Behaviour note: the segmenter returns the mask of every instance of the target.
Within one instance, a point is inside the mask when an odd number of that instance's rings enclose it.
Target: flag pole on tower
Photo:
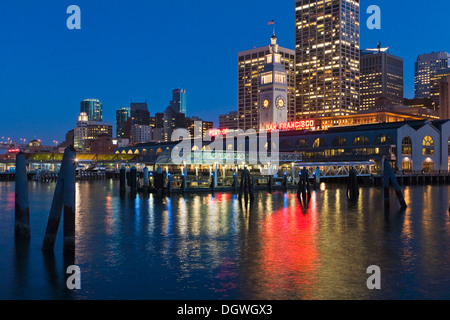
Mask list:
[[[272,20],[268,22],[269,27],[271,24],[273,27],[273,33],[275,36],[275,24],[274,20]]]

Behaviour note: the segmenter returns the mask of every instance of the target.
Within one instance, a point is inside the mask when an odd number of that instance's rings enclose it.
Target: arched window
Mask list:
[[[162,149],[160,148],[158,148],[156,152],[156,155],[158,155],[162,153]]]
[[[385,134],[383,134],[379,136],[375,139],[375,145],[381,145],[392,144],[392,139],[389,135]]]
[[[299,139],[296,144],[296,148],[298,149],[303,148],[308,148],[310,147],[308,143],[305,139]]]
[[[432,156],[434,156],[434,141],[431,136],[426,136],[423,141],[423,155]]]
[[[334,139],[332,143],[332,146],[347,146],[348,144],[346,139],[342,137],[338,137]]]
[[[403,138],[402,143],[402,155],[405,156],[411,156],[412,154],[412,139],[408,136],[407,136]]]
[[[314,141],[313,146],[313,148],[319,148],[326,147],[327,145],[326,140],[323,138],[318,138]]]
[[[369,145],[370,143],[369,139],[365,136],[360,135],[355,138],[354,137],[353,144],[354,145]]]

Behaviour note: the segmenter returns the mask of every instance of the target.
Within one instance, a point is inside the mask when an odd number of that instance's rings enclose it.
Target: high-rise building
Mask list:
[[[172,106],[168,106],[164,112],[163,123],[163,140],[166,141],[171,141],[172,134],[175,129],[180,128],[186,128],[186,118],[184,113],[179,113],[174,110]]]
[[[150,125],[150,114],[148,110],[147,103],[135,103],[131,102],[130,106],[131,126],[138,124],[139,125]]]
[[[88,121],[96,121],[98,122],[103,121],[103,115],[102,110],[103,104],[97,99],[84,99],[80,104],[80,113],[86,113],[87,117],[88,117]]]
[[[415,64],[415,98],[431,98],[431,78],[439,71],[450,67],[450,54],[446,52],[434,52],[427,54],[419,55]]]
[[[433,104],[433,108],[434,110],[438,110],[439,109],[440,101],[440,84],[443,79],[444,81],[446,77],[450,75],[450,68],[446,68],[448,69],[443,69],[438,71],[434,74],[431,75],[430,82],[430,98]]]
[[[360,73],[360,95],[361,99],[360,108],[360,112],[374,108],[376,100],[381,97],[386,98],[392,105],[402,105],[404,97],[403,64],[403,59],[382,51],[373,51],[361,50]]]
[[[131,114],[131,108],[129,107],[123,107],[116,111],[116,134],[117,138],[124,138],[125,136],[125,125],[128,119],[130,118]]]
[[[112,125],[108,123],[100,121],[89,121],[86,113],[83,112],[79,115],[75,130],[74,131],[74,146],[77,151],[84,152],[89,152],[90,148],[91,142],[97,140],[100,136],[104,137],[107,136],[111,138],[113,133]]]
[[[228,129],[235,130],[239,128],[239,122],[238,113],[237,111],[233,111],[227,114],[219,115],[219,128],[222,129]]]
[[[189,132],[191,137],[205,137],[206,133],[210,130],[212,130],[214,126],[213,122],[209,121],[205,121],[196,116],[192,116],[194,117],[190,117],[186,118],[186,128],[187,128]]]
[[[295,4],[296,30],[296,110],[297,118],[303,118],[346,115],[355,113],[359,110],[360,100],[360,73],[359,69],[360,55],[360,0],[297,0]]]
[[[186,90],[184,89],[179,88],[173,90],[173,95],[172,100],[170,104],[176,113],[182,113],[186,114]]]
[[[261,100],[260,99],[260,82],[261,74],[266,63],[265,59],[266,55],[270,54],[271,46],[267,46],[244,51],[238,53],[238,108],[239,128],[244,130],[251,129],[259,130],[260,112],[259,114]],[[295,120],[295,50],[278,47],[282,65],[285,69],[287,73],[287,77],[288,97],[286,102],[289,120]]]
[[[450,75],[442,79],[440,83],[440,104],[439,115],[441,120],[450,119]]]
[[[131,127],[131,135],[130,139],[132,144],[150,142],[152,139],[152,127],[148,125],[140,125],[136,124]]]

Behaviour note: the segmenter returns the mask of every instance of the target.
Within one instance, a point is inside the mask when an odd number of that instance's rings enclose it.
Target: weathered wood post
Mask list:
[[[168,183],[167,187],[168,193],[170,196],[172,192],[172,177],[170,173],[166,174],[168,175]]]
[[[404,197],[401,189],[394,172],[391,166],[388,161],[384,161],[383,166],[383,172],[384,178],[383,176],[384,184],[384,198],[385,210],[389,209],[389,201],[390,203],[389,194],[389,187],[391,181],[395,189],[397,197],[402,209],[406,209],[407,205],[404,199]]]
[[[182,180],[181,185],[181,187],[183,194],[186,190],[186,175],[184,172],[181,176]]]
[[[74,165],[76,154],[73,147],[69,146],[65,150],[56,186],[51,208],[46,231],[43,243],[42,250],[47,251],[53,251],[63,207],[68,206],[67,215],[67,219],[72,219],[69,209],[73,203],[73,213],[75,213],[74,196],[73,194],[73,199],[70,194],[76,189],[74,188],[75,181],[74,177],[69,177],[66,180],[66,172],[73,173],[71,166],[75,171]],[[74,228],[74,223],[72,224],[69,222],[67,226],[67,231],[65,231],[65,235],[69,238],[70,234],[69,226]],[[64,197],[65,193],[67,193],[68,198],[65,202]],[[73,183],[72,188],[68,183]]]
[[[26,164],[25,153],[19,152],[16,156],[16,166],[15,189],[15,239],[28,240],[30,239],[30,219],[29,212],[28,189],[28,185]]]
[[[143,186],[146,187],[149,185],[149,170],[147,166],[145,166],[143,170]]]
[[[238,182],[236,173],[233,173],[233,190],[235,193],[238,189]]]
[[[74,164],[75,162],[75,151],[73,148],[71,151],[71,158],[67,159],[67,163],[64,174],[64,189],[63,196],[64,200],[63,243],[63,254],[70,254],[75,253],[75,214],[76,216],[75,197],[76,173]]]
[[[122,194],[122,195],[126,193],[126,171],[125,166],[122,166],[121,170],[120,168],[120,194]]]
[[[130,191],[132,194],[136,194],[137,192],[137,168],[134,166],[133,166],[130,171]]]

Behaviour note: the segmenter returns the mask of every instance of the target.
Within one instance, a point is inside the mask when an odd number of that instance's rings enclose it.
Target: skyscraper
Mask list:
[[[84,99],[80,104],[80,113],[86,113],[87,117],[88,117],[88,121],[95,121],[99,122],[103,120],[103,116],[102,111],[103,104],[97,99]]]
[[[186,114],[186,90],[179,88],[173,90],[173,95],[172,100],[170,104],[176,113],[182,113]]]
[[[355,113],[359,110],[360,74],[359,70],[360,54],[360,0],[297,0],[295,6],[296,14],[296,110],[297,118],[308,118],[312,117],[346,115]]]
[[[446,79],[450,74],[450,68],[446,68],[448,69],[441,69],[443,70],[436,71],[436,73],[431,75],[430,80],[430,99],[432,102],[433,106],[432,110],[437,110],[439,109],[440,101],[440,85],[441,81]]]
[[[361,111],[375,108],[375,101],[381,97],[386,98],[390,104],[397,105],[402,105],[404,100],[403,97],[404,90],[403,73],[403,59],[382,51],[371,51],[363,50],[361,52],[360,71],[361,75],[360,88],[361,103],[360,108]]]
[[[439,71],[450,67],[450,54],[446,52],[434,52],[427,54],[419,55],[415,64],[415,98],[431,98],[431,78]]]
[[[146,126],[150,125],[150,114],[148,110],[147,103],[134,103],[132,102],[130,106],[131,126],[136,125],[146,125]]]
[[[448,119],[450,119],[450,75],[445,77],[440,81],[440,106],[439,115],[441,120]]]
[[[266,63],[265,60],[266,55],[270,54],[270,45],[245,51],[238,52],[238,108],[239,128],[244,130],[251,129],[259,130],[260,112],[260,82],[261,74]],[[289,120],[295,120],[295,51],[278,46],[278,51],[280,55],[282,65],[287,73],[287,77],[288,97],[286,102]]]
[[[116,134],[117,138],[124,138],[125,134],[125,124],[130,117],[131,113],[131,108],[129,107],[123,107],[116,111]]]

